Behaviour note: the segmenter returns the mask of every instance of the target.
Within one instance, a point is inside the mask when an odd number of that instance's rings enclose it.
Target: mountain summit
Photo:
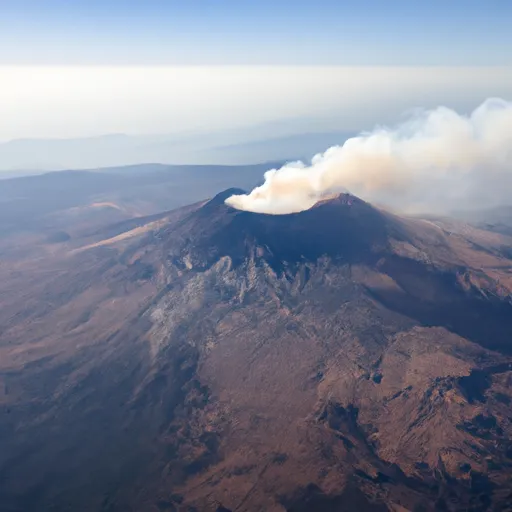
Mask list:
[[[512,460],[512,395],[508,384],[512,376],[512,328],[510,239],[463,225],[394,216],[346,193],[323,200],[307,211],[286,215],[256,214],[231,208],[223,201],[238,190],[230,189],[211,200],[116,229],[115,236],[90,241],[62,256],[53,254],[34,263],[19,263],[20,273],[1,273],[0,290],[11,298],[0,313],[3,338],[0,367],[1,399],[0,502],[9,510],[63,510],[290,511],[505,510],[512,506],[509,483]]]
[[[387,247],[391,232],[398,236],[399,226],[394,219],[354,196],[344,194],[319,202],[311,209],[298,213],[282,215],[259,214],[235,209],[225,204],[223,200],[234,194],[232,189],[220,194],[183,220],[178,227],[172,226],[167,237],[172,241],[170,251],[186,251],[198,265],[207,266],[222,256],[228,256],[235,265],[242,263],[251,252],[276,267],[315,261],[323,256],[346,262],[360,262],[373,260]],[[177,235],[182,244],[176,243]]]

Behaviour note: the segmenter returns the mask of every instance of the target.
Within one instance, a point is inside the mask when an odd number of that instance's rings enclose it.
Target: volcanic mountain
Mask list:
[[[509,481],[512,474],[512,263],[511,238],[458,223],[398,217],[346,193],[332,197],[299,214],[265,215],[231,209],[223,201],[238,190],[227,190],[211,200],[145,220],[124,222],[86,240],[66,242],[43,258],[22,260],[0,267],[0,444],[0,501],[3,510],[150,511],[364,511],[505,510],[512,507]]]

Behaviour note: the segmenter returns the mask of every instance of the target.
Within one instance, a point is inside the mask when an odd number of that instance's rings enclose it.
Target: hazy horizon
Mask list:
[[[324,146],[316,134],[356,134],[383,125],[395,125],[414,111],[445,106],[465,114],[489,97],[512,98],[512,67],[448,67],[232,66],[145,67],[65,66],[2,66],[0,70],[0,119],[0,170],[80,168],[150,162],[169,163],[254,163],[273,159],[308,158],[334,144],[342,144],[346,137],[335,138],[327,135]],[[266,142],[294,136],[303,138],[280,149],[265,147]],[[29,142],[35,139],[38,147],[9,143],[21,139]],[[260,149],[244,152],[243,145],[260,143]],[[75,139],[85,139],[85,146],[73,145]],[[226,147],[241,146],[236,155]],[[129,136],[116,139],[111,134]],[[71,144],[56,144],[62,140]]]
[[[151,135],[217,131],[280,123],[281,127],[270,127],[269,136],[316,131],[358,131],[371,129],[377,124],[395,123],[408,110],[443,105],[466,112],[488,97],[512,98],[512,68],[500,67],[298,67],[294,66],[146,67],[5,67],[0,67],[2,90],[0,94],[0,142],[22,138],[80,138],[111,134]]]
[[[309,161],[313,156],[356,135],[398,125],[422,111],[445,107],[464,117],[489,98],[512,99],[512,65],[506,42],[512,43],[506,21],[512,13],[512,6],[497,1],[491,10],[476,2],[465,2],[463,7],[435,0],[427,5],[412,6],[402,0],[385,3],[369,0],[356,4],[328,0],[319,4],[298,3],[292,6],[284,0],[254,6],[223,0],[213,6],[203,0],[181,3],[158,0],[128,5],[120,1],[78,0],[72,4],[58,0],[9,0],[2,4],[0,71],[0,171],[78,169],[148,163],[179,164],[238,164],[301,159]]]

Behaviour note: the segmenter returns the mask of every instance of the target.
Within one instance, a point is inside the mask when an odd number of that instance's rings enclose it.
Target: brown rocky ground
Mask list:
[[[150,511],[353,511],[506,510],[512,508],[512,330],[510,238],[457,223],[400,218],[343,195],[296,215],[270,216],[237,211],[223,205],[229,191],[210,201],[162,215],[121,222],[113,227],[14,258],[5,259],[0,269],[0,509],[7,511],[47,510]]]

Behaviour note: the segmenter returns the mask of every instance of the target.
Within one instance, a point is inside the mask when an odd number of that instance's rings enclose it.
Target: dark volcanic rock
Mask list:
[[[311,209],[300,213],[285,215],[269,215],[237,210],[225,205],[224,199],[239,191],[231,190],[227,193],[222,193],[185,219],[172,232],[166,227],[167,236],[172,237],[172,251],[188,252],[195,262],[203,268],[228,255],[236,266],[241,264],[253,253],[264,259],[276,270],[282,270],[284,264],[296,265],[307,262],[315,262],[319,257],[326,256],[344,262],[360,263],[373,261],[387,246],[390,233],[397,231],[398,225],[368,204],[356,198],[347,201],[342,195],[332,200],[322,202]],[[177,238],[181,243],[176,244]]]

